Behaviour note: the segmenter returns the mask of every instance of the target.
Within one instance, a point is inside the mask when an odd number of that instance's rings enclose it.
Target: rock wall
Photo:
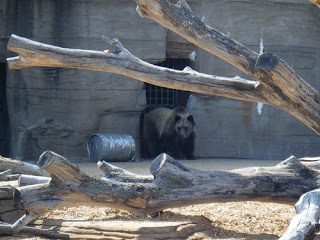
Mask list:
[[[86,144],[89,137],[96,132],[123,133],[132,135],[139,150],[140,114],[146,103],[143,83],[112,74],[71,69],[49,68],[31,68],[7,72],[7,92],[11,129],[11,156],[17,159],[36,160],[43,150],[52,150],[70,159],[78,160],[87,158]],[[187,58],[193,52],[194,61],[193,68],[201,72],[232,77],[237,75],[245,77],[241,72],[219,59],[195,47],[185,40],[148,19],[140,18],[135,10],[136,6],[135,1],[125,0],[95,0],[55,1],[49,0],[35,1],[2,0],[0,4],[0,55],[0,62],[10,55],[6,50],[8,36],[13,33],[39,41],[64,47],[101,50],[111,48],[99,38],[104,35],[110,38],[116,37],[135,55],[150,62],[159,62],[167,58]],[[197,127],[196,156],[204,158],[220,157],[232,158],[283,159],[293,154],[299,157],[320,155],[320,138],[304,125],[288,114],[273,107],[254,103],[242,102],[216,97],[193,94],[189,99],[188,108],[195,116]],[[273,52],[282,58],[316,89],[320,89],[319,77],[320,73],[319,34],[320,10],[306,0],[271,0],[267,1],[229,0],[211,0],[203,1],[191,0],[190,4],[195,13],[206,23],[258,52]]]

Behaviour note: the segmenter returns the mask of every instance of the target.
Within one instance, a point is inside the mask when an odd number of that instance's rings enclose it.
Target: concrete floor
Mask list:
[[[198,160],[179,160],[183,165],[189,168],[192,168],[204,170],[228,170],[241,168],[252,167],[257,166],[255,167],[260,167],[275,166],[283,160],[260,160],[240,159],[242,160],[236,159],[200,159]],[[144,175],[149,175],[150,173],[151,160],[145,160],[147,161],[135,162],[108,162],[111,164],[137,174]],[[75,164],[83,171],[89,175],[98,177],[103,176],[103,173],[100,171],[95,162],[72,162]]]

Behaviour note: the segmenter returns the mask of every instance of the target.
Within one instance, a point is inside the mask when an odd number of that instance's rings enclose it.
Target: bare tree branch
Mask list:
[[[122,45],[118,39],[110,40],[105,37],[102,38],[116,47],[117,51],[114,53],[107,51],[96,51],[73,49],[62,48],[44,44],[14,35],[12,35],[8,43],[8,50],[19,54],[19,56],[7,59],[9,69],[16,69],[39,66],[44,67],[53,67],[74,68],[115,73],[156,85],[171,88],[194,91],[199,93],[229,97],[241,100],[254,101],[263,101],[256,92],[259,92],[259,83],[256,81],[247,80],[239,77],[231,78],[222,77],[199,73],[188,68],[182,71],[174,70],[150,64],[134,56],[126,49]]]
[[[124,48],[118,40],[106,40],[118,48],[118,52],[112,53],[107,51],[103,52],[95,51],[62,48],[40,43],[14,35],[12,35],[8,44],[8,50],[18,53],[19,57],[9,58],[7,60],[10,69],[15,69],[38,66],[74,68],[116,73],[159,86],[191,91],[205,94],[221,96],[246,101],[261,102],[275,106],[287,111],[320,135],[320,98],[316,90],[306,83],[281,61],[275,56],[271,54],[264,54],[258,57],[256,64],[264,78],[265,83],[243,79],[239,77],[231,78],[220,77],[199,73],[189,68],[180,71],[156,66],[143,61],[137,58]],[[270,79],[266,74],[273,76],[281,76],[281,78]]]
[[[195,45],[200,47],[210,53],[230,63],[248,75],[259,81],[261,90],[258,95],[263,99],[262,102],[275,106],[291,114],[310,128],[320,135],[320,97],[318,91],[313,88],[293,71],[283,60],[271,53],[265,53],[260,55],[234,40],[221,33],[202,22],[191,10],[185,1],[180,0],[175,4],[167,0],[136,0],[138,6],[137,10],[140,16],[149,18],[180,35]]]
[[[317,6],[320,8],[320,0],[309,0],[312,2]]]

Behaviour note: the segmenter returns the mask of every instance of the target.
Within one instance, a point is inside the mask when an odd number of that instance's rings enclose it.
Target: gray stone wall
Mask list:
[[[243,158],[270,159],[283,159],[292,155],[299,157],[306,156],[320,156],[320,137],[313,132],[289,114],[273,107],[254,103],[244,102],[216,97],[208,97],[195,94],[189,100],[189,109],[196,117],[198,138],[196,144],[196,155],[203,157]],[[205,1],[196,7],[199,16],[209,25],[228,35],[257,52],[263,51],[274,53],[284,60],[303,78],[319,91],[320,87],[319,75],[320,71],[319,29],[320,13],[318,8],[306,2],[298,1]],[[197,48],[197,71],[230,77],[237,76],[248,77],[235,68],[219,59]]]
[[[140,115],[144,108],[146,103],[143,83],[113,74],[70,69],[44,68],[32,68],[12,71],[8,71],[7,82],[7,91],[11,128],[11,150],[13,158],[28,160],[36,160],[43,150],[52,150],[68,158],[77,160],[88,158],[86,146],[89,137],[96,132],[117,133],[125,133],[133,136],[139,150],[139,139]],[[136,6],[133,1],[7,1],[1,1],[1,8],[0,21],[5,23],[1,26],[1,32],[5,37],[13,33],[39,41],[64,47],[101,50],[110,49],[109,45],[99,39],[104,35],[110,38],[116,37],[135,55],[148,61],[161,60],[165,58],[166,36],[167,30],[150,20],[140,18],[135,10]],[[3,37],[0,46],[1,59],[6,57],[6,41]]]
[[[97,132],[124,133],[132,135],[139,149],[140,114],[146,103],[143,83],[112,74],[71,69],[43,68],[31,68],[7,72],[7,92],[11,129],[11,157],[27,160],[36,160],[41,152],[48,149],[63,155],[70,159],[78,160],[87,158],[86,144],[89,136]],[[0,61],[11,55],[5,50],[9,35],[13,33],[39,41],[64,47],[101,50],[111,48],[99,38],[103,36],[119,38],[125,47],[138,57],[150,62],[159,62],[167,58],[187,58],[191,52],[195,51],[196,57],[192,67],[201,72],[232,77],[237,75],[246,77],[243,73],[221,60],[201,50],[150,20],[137,16],[135,2],[130,0],[95,0],[55,1],[51,0],[33,1],[3,0],[0,4],[0,57]],[[194,114],[197,125],[196,156],[203,158],[221,157],[229,158],[283,159],[293,154],[298,157],[320,155],[320,138],[304,125],[288,114],[273,107],[254,103],[243,102],[216,97],[193,94],[189,99],[188,108]],[[256,51],[273,52],[286,61],[290,66],[316,89],[320,90],[319,73],[320,75],[319,34],[320,10],[307,1],[301,0],[237,1],[214,0],[200,1],[190,1],[191,7],[203,21]]]

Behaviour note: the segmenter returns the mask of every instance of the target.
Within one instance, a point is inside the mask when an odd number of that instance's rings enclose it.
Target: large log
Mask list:
[[[298,215],[293,218],[286,233],[278,240],[310,240],[314,239],[315,235],[319,230],[319,226],[318,221],[319,223],[320,209],[320,189],[315,190],[307,193],[301,196],[301,197],[295,206]]]
[[[251,101],[263,101],[255,92],[258,90],[259,83],[256,81],[250,81],[239,77],[229,78],[199,73],[189,68],[180,71],[157,66],[146,62],[132,55],[127,49],[123,47],[119,40],[115,39],[112,41],[105,37],[103,39],[117,48],[116,52],[84,50],[63,48],[37,42],[15,35],[11,35],[8,45],[8,50],[19,54],[19,56],[6,59],[9,69],[18,69],[38,66],[47,67],[76,68],[97,71],[109,72],[127,76],[145,82],[164,87],[175,88],[183,90],[189,90],[200,93],[223,96],[227,97],[230,96],[235,99]]]
[[[10,158],[5,158],[1,156],[0,157],[0,171],[5,171],[10,170],[10,174],[16,173],[17,174],[26,174],[38,176],[42,176],[43,174],[42,169],[40,169],[37,165],[12,159]]]
[[[240,169],[232,171],[204,171],[187,168],[166,154],[159,155],[152,163],[151,170],[154,180],[142,178],[131,173],[125,178],[114,175],[109,179],[109,173],[102,179],[93,178],[85,174],[63,157],[51,152],[45,152],[40,158],[38,164],[50,174],[52,179],[49,183],[40,184],[17,188],[14,197],[16,208],[24,210],[28,213],[12,226],[14,232],[21,230],[26,224],[47,211],[67,206],[103,206],[129,210],[137,214],[149,214],[169,208],[201,203],[237,201],[251,200],[294,203],[306,192],[319,188],[319,172],[300,163],[294,156],[274,167]]]
[[[153,65],[146,62],[134,56],[116,39],[112,41],[105,37],[103,38],[116,47],[117,51],[113,53],[109,51],[99,51],[72,49],[63,48],[41,43],[24,38],[15,35],[11,35],[8,45],[8,50],[19,54],[19,56],[7,59],[9,69],[16,69],[39,66],[42,67],[55,67],[84,69],[88,70],[109,72],[127,76],[138,80],[160,86],[211,95],[221,96],[244,101],[260,102],[275,106],[288,112],[319,134],[320,134],[320,98],[318,92],[293,72],[285,62],[271,54],[255,55],[244,47],[237,51],[237,60],[239,65],[244,66],[243,59],[240,62],[239,57],[248,56],[247,50],[253,55],[251,60],[246,58],[248,66],[254,65],[252,76],[260,81],[247,80],[239,77],[229,78],[199,73],[189,68],[179,71]],[[226,36],[226,42],[229,42]],[[233,46],[235,43],[229,43]]]

